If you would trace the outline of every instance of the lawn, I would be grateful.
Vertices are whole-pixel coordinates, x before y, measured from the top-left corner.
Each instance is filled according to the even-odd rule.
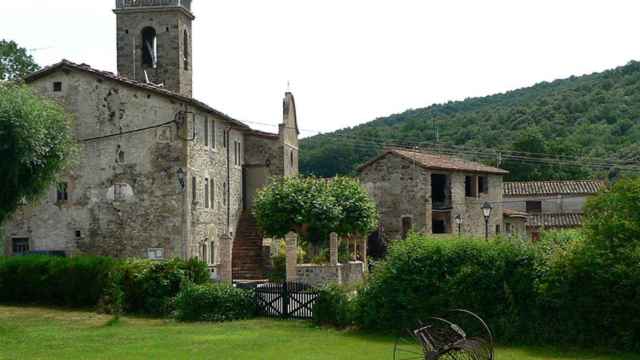
[[[91,312],[0,306],[0,359],[253,359],[309,359],[392,360],[393,339],[354,332],[346,332],[314,327],[309,322],[289,321],[254,320],[220,324],[182,324],[171,321],[152,319],[124,318],[114,324],[109,316],[99,315]],[[574,360],[623,360],[640,359],[637,355],[608,355],[535,348],[498,348],[497,360],[521,359],[526,360]]]

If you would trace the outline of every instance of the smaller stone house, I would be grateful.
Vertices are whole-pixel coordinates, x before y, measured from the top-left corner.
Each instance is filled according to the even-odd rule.
[[[493,208],[489,221],[489,232],[490,236],[503,232],[503,177],[508,171],[453,157],[403,149],[390,149],[358,168],[359,178],[377,204],[381,218],[379,236],[386,241],[404,238],[411,231],[427,234],[458,234],[458,226],[455,221],[456,217],[461,216],[460,233],[484,236],[485,230],[485,220],[481,207],[487,201]]]
[[[511,213],[523,213],[527,215],[527,232],[532,240],[539,239],[540,230],[545,229],[556,229],[577,228],[582,226],[583,209],[588,198],[596,194],[605,187],[605,183],[601,181],[584,180],[580,181],[547,181],[525,182],[504,182],[504,196],[505,206]]]

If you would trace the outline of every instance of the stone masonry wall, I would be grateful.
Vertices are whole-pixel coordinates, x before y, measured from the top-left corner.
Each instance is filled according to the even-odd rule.
[[[150,80],[154,83],[164,83],[166,88],[186,96],[192,96],[192,61],[193,57],[192,36],[192,20],[185,12],[176,9],[172,10],[156,9],[152,10],[142,8],[116,11],[117,17],[117,48],[118,56],[117,60],[119,75],[145,83],[145,71]],[[147,27],[153,27],[157,34],[157,68],[142,65],[142,30]],[[184,31],[188,32],[189,67],[185,69],[184,63]]]
[[[408,216],[412,218],[413,229],[418,232],[426,233],[431,231],[430,217],[428,213],[430,209],[430,192],[431,180],[427,171],[420,167],[398,157],[388,155],[365,169],[359,176],[360,180],[376,203],[380,216],[380,222],[384,229],[385,239],[400,239],[402,234],[402,218]]]
[[[22,207],[5,227],[5,237],[30,237],[32,250],[64,250],[70,253],[78,252],[119,257],[146,257],[148,248],[163,248],[164,257],[181,256],[183,252],[182,241],[183,235],[182,218],[185,193],[178,184],[177,169],[186,165],[184,143],[178,140],[175,126],[169,125],[146,131],[91,141],[81,141],[74,165],[59,180],[68,183],[69,201],[59,203],[56,199],[56,189],[54,185],[39,203]],[[61,102],[75,118],[75,134],[78,139],[87,139],[155,125],[172,120],[178,111],[185,109],[183,105],[143,90],[124,86],[116,82],[75,71],[65,73],[61,71],[38,80],[31,85],[37,92]],[[51,92],[55,81],[62,82],[62,92]]]

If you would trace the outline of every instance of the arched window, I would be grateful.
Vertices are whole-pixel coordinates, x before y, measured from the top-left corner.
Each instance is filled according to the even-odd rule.
[[[154,28],[150,27],[145,27],[142,31],[142,64],[147,66],[156,67],[157,65],[157,34]]]
[[[183,46],[184,66],[184,70],[189,70],[189,36],[187,30],[184,30]]]
[[[290,153],[290,162],[292,169],[294,166],[294,153],[292,150]]]

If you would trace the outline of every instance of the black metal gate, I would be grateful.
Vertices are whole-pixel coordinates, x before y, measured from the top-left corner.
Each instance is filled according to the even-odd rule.
[[[256,294],[259,314],[263,316],[286,319],[308,319],[313,317],[313,308],[318,298],[319,294],[318,290],[311,286],[305,284],[292,282],[285,282],[281,283],[267,283],[256,286]]]

